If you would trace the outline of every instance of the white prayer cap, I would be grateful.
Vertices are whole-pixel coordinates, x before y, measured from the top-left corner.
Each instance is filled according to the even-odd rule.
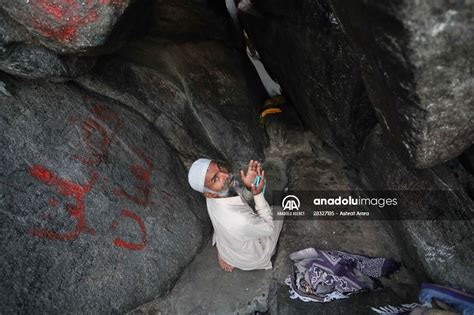
[[[188,181],[190,185],[193,189],[202,193],[204,192],[204,186],[205,178],[207,171],[209,165],[212,160],[204,158],[201,158],[195,161],[194,161],[189,170],[188,175]]]

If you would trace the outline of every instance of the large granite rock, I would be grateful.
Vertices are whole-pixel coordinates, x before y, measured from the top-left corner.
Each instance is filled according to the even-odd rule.
[[[94,56],[109,53],[119,48],[133,34],[142,32],[148,20],[148,15],[144,9],[149,1],[107,0],[89,0],[85,1],[67,0],[48,1],[44,0],[20,1],[0,0],[0,70],[14,75],[32,79],[46,79],[52,81],[66,81],[87,73],[94,65],[96,60]]]
[[[2,132],[0,139],[0,226],[2,255],[0,261],[0,299],[3,313],[122,313],[165,293],[170,289],[185,266],[189,264],[211,232],[203,198],[188,187],[185,167],[176,159],[174,151],[146,119],[134,111],[110,99],[86,92],[74,84],[56,84],[15,78],[2,74],[0,78],[2,82],[0,125]]]
[[[144,1],[128,0],[86,0],[82,1],[70,0],[34,0],[29,1],[15,0],[0,0],[0,7],[12,18],[27,29],[30,34],[44,46],[56,52],[63,53],[85,53],[104,45],[114,36],[122,37],[125,30],[131,25],[125,25],[123,15],[128,7]],[[118,28],[114,30],[116,24],[120,24]]]
[[[474,5],[472,1],[403,1],[389,2],[373,0],[363,0],[352,1],[330,0],[338,21],[340,21],[349,39],[355,44],[362,58],[363,75],[371,102],[375,109],[379,120],[385,131],[397,145],[397,149],[414,166],[420,168],[430,167],[458,156],[474,142],[474,81],[472,77],[472,71],[474,64]]]
[[[84,74],[91,69],[95,62],[95,58],[91,57],[86,57],[59,55],[47,48],[32,44],[34,40],[24,27],[17,23],[5,13],[0,10],[0,70],[4,71],[11,74],[32,79],[46,78],[50,80],[59,81],[66,80]]]
[[[355,158],[366,136],[372,128],[376,120],[366,94],[360,70],[358,57],[351,47],[338,23],[332,14],[326,1],[270,1],[264,0],[254,1],[246,0],[239,3],[239,14],[245,30],[257,50],[268,72],[275,78],[292,101],[304,123],[324,141],[330,144],[345,156],[346,160],[355,163]]]
[[[202,156],[224,160],[232,164],[242,164],[251,159],[263,159],[264,131],[258,123],[258,108],[263,98],[263,89],[255,77],[243,55],[217,41],[208,41],[160,46],[155,46],[152,39],[129,43],[121,53],[125,58],[116,58],[104,61],[89,75],[78,80],[81,85],[98,93],[109,96],[134,109],[158,129],[168,143],[175,148],[180,158],[187,164]],[[255,86],[251,82],[259,84]]]
[[[457,285],[469,289],[473,289],[474,279],[474,265],[472,259],[474,252],[474,242],[472,236],[474,224],[474,203],[453,175],[452,171],[444,165],[422,170],[408,166],[398,155],[394,146],[382,133],[382,129],[378,126],[369,136],[363,150],[362,158],[362,174],[361,178],[367,188],[382,191],[387,191],[398,199],[399,207],[396,213],[386,213],[391,222],[398,232],[396,239],[400,246],[405,248],[407,253],[413,253],[413,260],[407,255],[407,263],[420,270],[420,263],[427,275],[436,283]]]
[[[219,10],[192,2],[183,1],[169,2],[157,1],[152,8],[153,12],[149,31],[146,37],[128,43],[118,52],[119,56],[103,58],[93,72],[76,80],[82,86],[95,92],[110,97],[135,110],[158,129],[167,142],[176,149],[178,155],[186,165],[190,165],[195,159],[203,156],[226,161],[237,169],[247,164],[250,159],[264,159],[263,147],[266,140],[264,131],[258,120],[259,109],[265,98],[265,91],[249,61],[243,53],[225,43],[231,37],[226,30],[218,27],[220,20]]]

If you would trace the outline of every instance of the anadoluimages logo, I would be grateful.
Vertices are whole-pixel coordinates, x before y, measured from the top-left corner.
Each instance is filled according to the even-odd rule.
[[[282,203],[283,210],[299,210],[300,204],[299,198],[294,195],[288,195],[283,198]]]

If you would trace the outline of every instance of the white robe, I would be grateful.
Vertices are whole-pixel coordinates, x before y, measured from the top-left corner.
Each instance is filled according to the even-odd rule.
[[[238,196],[223,198],[207,198],[207,208],[214,230],[212,241],[212,245],[217,244],[218,251],[223,260],[232,266],[243,270],[264,269],[272,269],[271,257],[275,253],[277,241],[283,225],[283,220],[273,220],[272,213],[272,209],[265,199],[263,193],[254,196],[256,214],[250,206],[247,201],[251,200],[252,194],[246,189],[241,189]]]

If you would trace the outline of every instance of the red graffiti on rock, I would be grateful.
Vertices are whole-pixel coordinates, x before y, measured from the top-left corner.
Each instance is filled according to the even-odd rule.
[[[122,209],[121,216],[130,218],[138,224],[140,228],[142,239],[141,243],[134,243],[122,240],[121,238],[117,237],[114,240],[114,246],[126,248],[132,250],[141,250],[146,246],[147,242],[147,235],[145,225],[143,220],[138,215],[131,211],[127,209]],[[116,228],[117,224],[114,220],[112,224],[112,229]]]
[[[75,204],[65,204],[69,215],[78,221],[73,232],[59,232],[41,228],[32,230],[32,236],[53,240],[69,241],[77,239],[81,233],[95,234],[95,229],[86,227],[86,216],[85,198],[101,177],[105,182],[109,179],[105,176],[99,176],[98,167],[106,159],[110,145],[116,133],[122,126],[122,122],[118,115],[103,104],[98,104],[92,108],[92,116],[87,118],[81,123],[82,129],[82,139],[87,149],[85,155],[71,157],[87,166],[90,171],[90,178],[86,183],[81,184],[59,177],[42,165],[36,164],[29,169],[30,175],[44,184],[53,187],[62,196],[75,198]],[[136,146],[134,150],[147,166],[132,164],[130,168],[133,176],[142,183],[135,185],[138,190],[142,192],[142,196],[129,194],[121,188],[115,188],[115,193],[128,199],[140,206],[147,206],[153,204],[149,197],[152,188],[151,179],[151,173],[153,169],[153,162]],[[122,217],[130,218],[138,224],[142,239],[140,243],[134,243],[125,241],[119,237],[115,237],[113,244],[118,247],[134,250],[141,250],[147,245],[147,234],[145,224],[139,215],[125,208],[121,213]],[[57,207],[58,201],[52,197],[47,200],[52,207]],[[112,221],[112,230],[116,227],[118,223]],[[98,191],[104,191],[103,186],[99,186]],[[102,122],[108,123],[102,126]]]
[[[32,22],[33,27],[42,35],[56,40],[61,43],[70,43],[76,39],[79,33],[79,28],[89,25],[96,22],[102,14],[99,10],[101,6],[113,6],[119,11],[123,12],[128,5],[129,0],[37,0],[31,0],[30,5],[33,6],[32,12],[37,12],[46,16],[44,17],[33,17]]]
[[[153,164],[151,160],[144,154],[144,152],[137,148],[133,149],[137,155],[144,161],[146,165],[145,167],[137,164],[132,164],[130,167],[131,172],[135,178],[141,182],[140,184],[136,184],[135,187],[142,193],[142,197],[137,194],[133,195],[127,192],[121,187],[116,187],[113,192],[118,196],[124,196],[135,203],[140,206],[148,206],[154,204],[154,202],[150,200],[150,193],[152,186],[150,179],[153,168]]]
[[[30,174],[35,178],[45,184],[53,187],[62,195],[66,197],[73,197],[75,200],[75,204],[67,204],[66,207],[69,215],[77,220],[76,226],[74,231],[65,233],[57,232],[46,229],[33,229],[32,235],[52,240],[74,240],[83,232],[91,234],[95,234],[95,230],[87,227],[86,225],[84,197],[92,188],[97,178],[97,173],[93,170],[90,180],[84,184],[81,185],[57,176],[51,171],[40,165],[33,165],[30,169]]]
[[[85,0],[81,1],[73,0],[36,0],[31,2],[31,5],[33,5],[40,9],[50,20],[46,18],[33,18],[32,24],[37,31],[44,36],[52,38],[62,43],[68,43],[74,40],[77,36],[79,27],[88,25],[97,21],[99,14],[97,11],[97,5],[94,0]]]

